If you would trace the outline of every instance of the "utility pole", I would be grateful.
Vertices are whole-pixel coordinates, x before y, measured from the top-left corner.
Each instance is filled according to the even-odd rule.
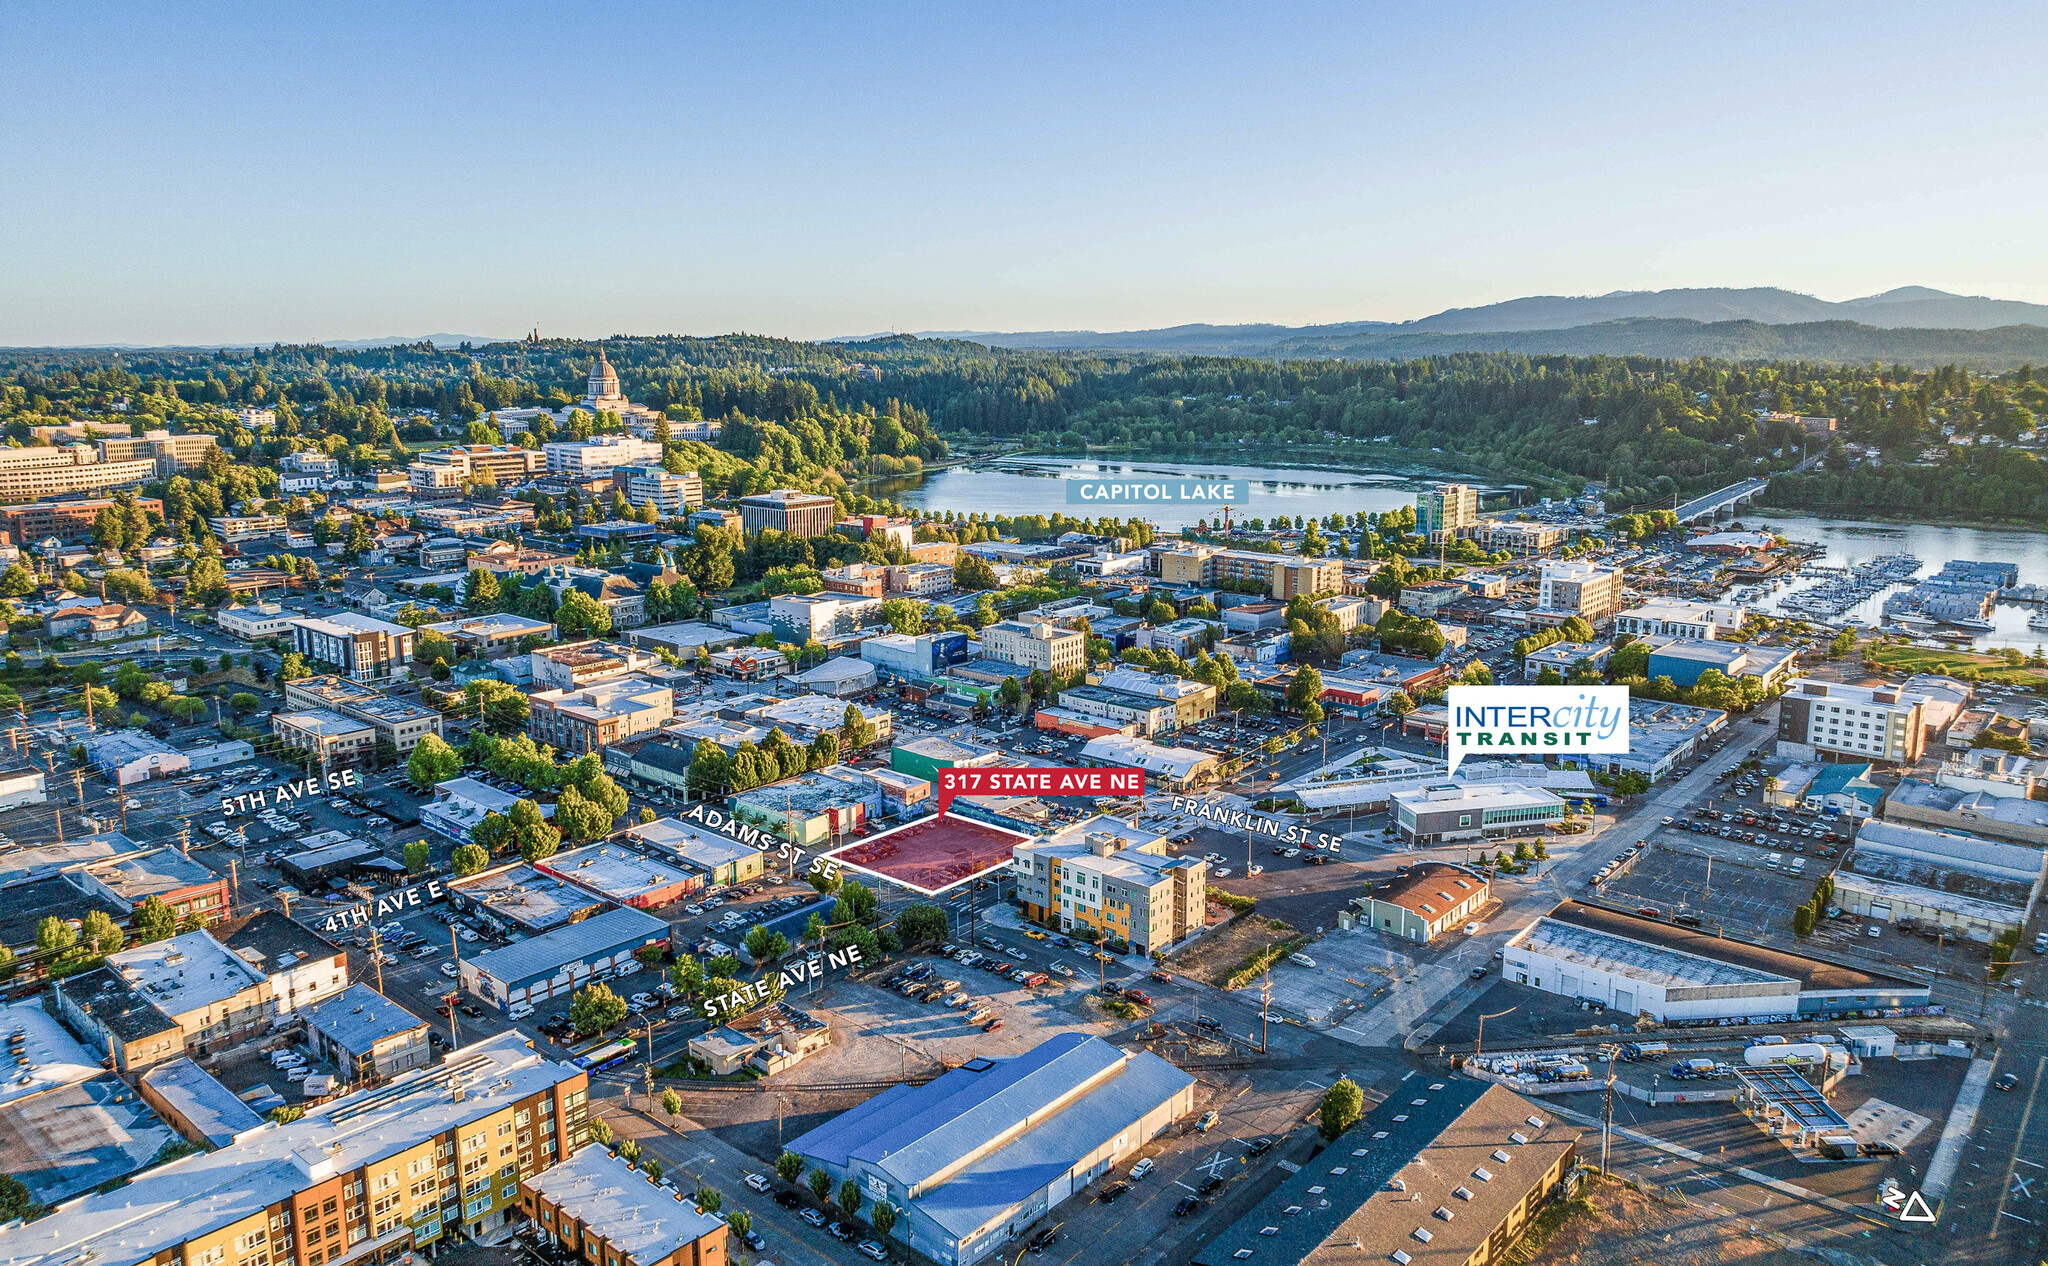
[[[231,902],[239,906],[238,859],[229,858],[231,885]]]
[[[180,824],[179,833],[179,844],[181,855],[189,857],[189,821]]]
[[[655,1108],[654,1091],[654,1067],[652,1061],[652,1018],[644,1017],[643,1033],[645,1040],[644,1082],[647,1096],[648,1111],[651,1115]]]
[[[460,1047],[456,1002],[459,990],[445,995],[444,1000],[448,1013],[451,1045],[451,1049],[456,1049]]]
[[[1611,1130],[1614,1082],[1614,1061],[1618,1048],[1615,1044],[1608,1044],[1603,1049],[1608,1065],[1605,1087],[1605,1107],[1603,1119],[1602,1152],[1601,1174],[1608,1175],[1608,1153]]]
[[[1480,1015],[1478,1025],[1478,1031],[1475,1043],[1474,1056],[1475,1060],[1483,1051],[1483,1032],[1484,1024],[1487,1019],[1501,1018],[1518,1009],[1518,1005],[1499,1013],[1493,1013],[1489,1015]]]
[[[381,935],[377,928],[372,927],[370,934],[370,947],[376,979],[376,991],[383,995],[384,989],[382,966]]]
[[[1262,1055],[1266,1053],[1270,1012],[1271,986],[1269,965],[1262,974],[1261,991],[1261,1022],[1260,1051]]]

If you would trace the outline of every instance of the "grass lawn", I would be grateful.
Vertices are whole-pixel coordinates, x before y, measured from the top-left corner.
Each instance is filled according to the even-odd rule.
[[[2048,694],[2048,668],[2013,667],[1999,656],[1952,649],[1878,643],[1863,646],[1866,664],[1901,672],[1951,675],[1964,668],[1973,669],[1980,680],[2031,689]]]

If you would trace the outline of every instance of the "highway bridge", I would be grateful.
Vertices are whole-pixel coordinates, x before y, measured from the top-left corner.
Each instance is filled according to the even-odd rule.
[[[1703,519],[1712,519],[1726,513],[1732,515],[1741,504],[1752,501],[1769,485],[1769,478],[1756,478],[1737,483],[1692,500],[1676,508],[1675,513],[1679,524],[1683,525]]]

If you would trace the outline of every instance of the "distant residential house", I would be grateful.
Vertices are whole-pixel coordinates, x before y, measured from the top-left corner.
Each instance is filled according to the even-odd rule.
[[[45,616],[45,633],[51,637],[80,636],[92,642],[105,642],[147,632],[150,622],[141,611],[127,605],[110,603],[96,606],[67,608]]]

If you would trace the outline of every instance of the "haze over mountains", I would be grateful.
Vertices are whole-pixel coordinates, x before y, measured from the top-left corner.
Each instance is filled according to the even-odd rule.
[[[2032,357],[2037,346],[2048,350],[2048,305],[1953,294],[1925,287],[1909,286],[1837,303],[1773,287],[1620,291],[1589,297],[1531,296],[1473,308],[1455,308],[1409,322],[1356,321],[1312,326],[1195,324],[1136,331],[926,331],[919,337],[952,338],[1018,349],[1128,351],[1170,354],[1338,356],[1413,355],[1452,350],[1600,351],[1674,355],[1782,355],[1861,360],[1893,347],[1909,362],[1925,353],[1975,361],[1979,344],[1986,355]],[[1998,331],[2011,337],[1929,339],[1928,333],[1953,331]],[[1757,327],[1814,327],[1796,335]],[[1912,335],[1885,336],[1887,330],[1914,331]]]

